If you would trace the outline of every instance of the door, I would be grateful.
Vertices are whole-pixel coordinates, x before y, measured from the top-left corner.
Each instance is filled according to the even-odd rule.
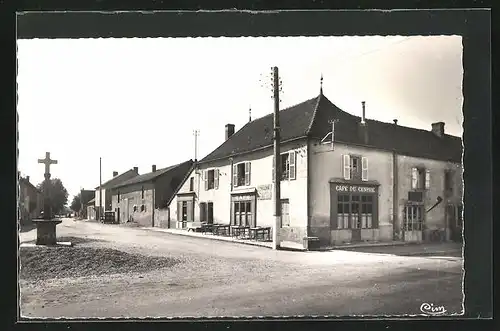
[[[128,199],[125,199],[125,201],[124,208],[125,206],[123,221],[126,222],[129,220],[129,208]]]
[[[459,206],[453,205],[447,205],[447,221],[449,226],[450,232],[450,239],[455,242],[462,242],[462,208],[460,204]]]
[[[361,240],[361,231],[360,206],[360,196],[358,195],[352,195],[351,200],[351,242],[360,242]]]
[[[207,207],[207,223],[209,224],[213,224],[214,217],[213,214],[213,202],[208,202]]]

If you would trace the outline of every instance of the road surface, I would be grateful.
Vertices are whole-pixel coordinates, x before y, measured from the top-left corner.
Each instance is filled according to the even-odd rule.
[[[58,236],[89,238],[93,240],[88,245],[114,248],[130,252],[159,256],[181,257],[186,262],[169,270],[162,269],[146,273],[116,274],[68,279],[54,279],[35,283],[21,280],[21,314],[26,317],[67,317],[72,318],[95,317],[148,317],[293,316],[412,315],[422,314],[420,307],[425,303],[444,308],[447,314],[462,313],[462,259],[455,257],[424,257],[366,253],[349,251],[307,252],[274,251],[267,248],[181,236],[147,230],[65,219],[58,227]],[[21,243],[35,240],[35,229],[20,234]]]

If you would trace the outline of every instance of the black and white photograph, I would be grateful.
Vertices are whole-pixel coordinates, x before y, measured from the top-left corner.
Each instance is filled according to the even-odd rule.
[[[18,217],[19,263],[18,270],[20,318],[27,319],[157,318],[354,317],[459,317],[464,315],[464,223],[464,187],[463,37],[459,35],[392,35],[215,37],[85,38],[21,38],[17,39]]]

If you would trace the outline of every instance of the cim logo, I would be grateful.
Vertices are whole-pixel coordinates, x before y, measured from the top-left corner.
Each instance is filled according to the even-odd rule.
[[[433,315],[435,316],[444,314],[447,312],[444,306],[435,306],[434,304],[430,303],[423,303],[420,307],[421,312],[427,315]]]

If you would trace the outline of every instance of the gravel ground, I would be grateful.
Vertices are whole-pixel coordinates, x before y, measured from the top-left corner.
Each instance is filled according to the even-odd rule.
[[[449,311],[461,300],[461,261],[457,259],[438,259],[396,256],[339,251],[311,253],[275,251],[265,248],[172,235],[150,231],[96,223],[75,222],[66,219],[58,228],[58,238],[66,238],[76,243],[76,249],[120,251],[123,256],[150,259],[162,258],[176,263],[168,267],[130,269],[135,271],[109,274],[77,274],[67,277],[55,270],[36,281],[32,278],[21,279],[21,311],[24,316],[71,317],[221,316],[244,316],[324,313],[328,314],[384,312],[391,314],[408,311],[418,312],[419,302],[425,300],[438,304],[446,298]],[[20,234],[22,243],[34,240],[34,231]],[[400,306],[400,302],[407,302],[407,306]]]
[[[54,278],[83,277],[87,276],[113,274],[128,273],[147,272],[153,270],[172,267],[179,263],[179,259],[160,257],[152,257],[135,254],[131,254],[118,250],[106,248],[80,247],[22,247],[20,250],[20,257],[21,267],[20,278],[24,280],[40,280]]]

